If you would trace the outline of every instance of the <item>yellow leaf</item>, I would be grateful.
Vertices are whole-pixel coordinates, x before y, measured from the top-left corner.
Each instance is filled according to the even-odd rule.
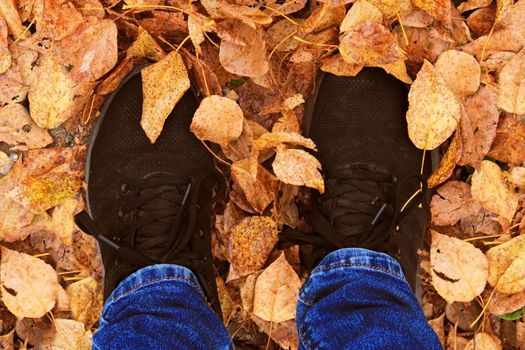
[[[155,142],[162,130],[165,120],[172,111],[176,104],[190,87],[190,82],[187,71],[181,56],[177,51],[172,51],[160,61],[143,69],[142,71],[143,103],[141,125],[145,132],[151,143]]]
[[[2,301],[10,312],[19,318],[38,318],[43,316],[52,309],[55,305],[58,289],[58,280],[57,275],[53,268],[43,261],[32,256],[1,247],[2,254],[0,268],[0,277]]]
[[[413,0],[413,2],[416,6],[420,8],[438,20],[444,22],[446,25],[451,23],[451,0]]]
[[[491,161],[483,160],[479,169],[476,169],[472,177],[472,196],[487,210],[493,212],[506,219],[509,224],[511,223],[518,206],[518,199],[515,193],[509,187],[505,180],[503,173],[497,164]]]
[[[262,213],[275,198],[275,193],[270,186],[277,181],[271,181],[271,175],[263,167],[259,166],[256,179],[253,177],[249,170],[250,166],[249,158],[233,163],[231,167],[231,176],[234,183],[238,184],[244,193],[246,199],[257,212]]]
[[[400,59],[396,61],[395,62],[381,65],[378,65],[379,67],[384,69],[386,72],[395,77],[401,81],[407,84],[411,84],[412,83],[412,79],[408,74],[405,59]]]
[[[56,331],[55,336],[51,339],[44,339],[43,344],[45,348],[56,349],[81,350],[91,349],[92,343],[90,330],[86,331],[83,324],[74,320],[64,319],[55,319],[53,323]]]
[[[525,252],[525,236],[521,235],[488,250],[486,254],[489,264],[489,268],[488,281],[490,285],[494,287],[499,291],[503,293],[509,293],[501,290],[499,286],[501,282],[502,276],[507,275],[505,283],[502,283],[503,289],[507,289],[507,281],[513,278],[517,280],[523,280],[525,276],[523,276],[523,270],[519,273],[513,276],[509,270],[512,265],[516,266],[523,263],[523,252]],[[513,263],[518,260],[522,262]]]
[[[219,144],[224,145],[236,139],[241,135],[243,128],[243,112],[236,102],[228,98],[215,95],[211,95],[203,99],[195,113],[191,124],[190,129],[199,139],[211,141]]]
[[[409,108],[406,116],[408,125],[408,130],[409,136],[415,146],[421,149],[430,150],[435,148],[451,136],[458,124],[460,118],[461,112],[460,104],[452,91],[447,87],[445,82],[438,74],[434,67],[426,60],[411,87],[408,97],[409,103]]]
[[[49,134],[47,130],[42,129],[35,124],[31,118],[28,111],[24,106],[15,103],[0,108],[0,140],[14,146],[18,149],[25,150],[38,148],[42,148],[53,142],[53,138]]]
[[[14,37],[19,37],[21,36],[26,39],[29,35],[29,33],[26,33],[23,35],[25,28],[22,23],[20,16],[17,10],[16,2],[13,2],[13,0],[0,0],[0,14],[4,17],[6,21],[10,31]]]
[[[498,99],[498,106],[502,109],[510,113],[521,114],[525,113],[525,49],[523,49],[506,63],[501,70],[498,77],[499,92]]]
[[[469,243],[456,238],[443,235],[435,231],[431,230],[432,240],[430,255],[432,283],[436,290],[447,302],[451,303],[455,301],[468,302],[472,300],[483,292],[487,281],[488,269],[487,259],[480,250]]]
[[[322,64],[320,69],[325,72],[327,72],[339,76],[348,76],[352,77],[357,75],[363,68],[363,65],[357,64],[350,64],[345,61],[340,54],[336,54],[326,58],[321,61]]]
[[[455,50],[448,50],[441,54],[435,64],[436,70],[445,81],[448,87],[459,97],[463,97],[474,94],[478,89],[480,85],[481,71],[481,67],[475,58],[471,55],[467,53]]]
[[[81,322],[85,325],[86,329],[90,329],[98,320],[102,311],[103,299],[102,291],[95,279],[88,277],[71,284],[66,288],[66,290],[69,300],[72,317],[77,321]]]
[[[145,30],[141,27],[139,27],[139,34],[137,38],[130,47],[126,50],[127,57],[144,58],[150,59],[154,61],[158,61],[165,57],[166,55],[165,51],[161,48],[152,36]]]
[[[317,189],[322,193],[324,192],[324,181],[320,173],[321,165],[319,161],[315,157],[303,150],[295,149],[287,149],[282,146],[278,148],[277,153],[272,165],[275,175],[283,182],[288,184],[300,186],[305,186]]]
[[[350,9],[347,13],[340,26],[340,32],[345,32],[350,30],[354,27],[362,23],[369,21],[381,24],[383,19],[383,16],[380,10],[375,6],[365,0],[357,0]]]
[[[502,350],[501,342],[497,338],[493,337],[486,333],[481,332],[476,334],[472,340],[468,342],[464,350]]]
[[[302,283],[296,273],[286,260],[284,253],[282,253],[277,260],[272,263],[269,267],[265,269],[257,279],[255,287],[253,314],[264,320],[277,323],[289,320],[295,318],[298,293]]]
[[[462,144],[460,134],[457,130],[445,154],[441,159],[438,167],[432,174],[428,180],[428,187],[432,188],[442,183],[448,179],[452,174],[455,168],[456,164],[459,159],[461,155],[462,148]]]

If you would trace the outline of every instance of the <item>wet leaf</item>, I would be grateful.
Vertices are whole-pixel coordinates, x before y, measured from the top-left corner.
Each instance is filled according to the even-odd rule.
[[[510,113],[523,114],[525,113],[525,49],[523,49],[508,62],[502,68],[498,77],[499,90],[498,99],[498,106],[502,109]]]
[[[238,225],[234,227],[230,238],[228,250],[229,260],[239,277],[245,276],[262,269],[268,257],[278,240],[278,233],[276,224],[273,219],[265,216],[251,216],[243,219]]]
[[[451,91],[452,90],[458,97],[464,97],[474,94],[478,89],[480,85],[481,67],[472,55],[456,50],[448,50],[441,54],[435,64],[435,67],[437,71],[444,80]]]
[[[525,288],[525,236],[519,236],[490,249],[486,254],[489,264],[488,282],[495,288],[495,290],[501,293],[509,294],[522,292]]]
[[[428,187],[432,188],[442,183],[448,179],[452,174],[455,168],[456,164],[461,157],[463,144],[462,143],[460,133],[456,131],[448,148],[445,154],[441,159],[438,167],[432,174],[428,180]]]
[[[172,51],[160,61],[143,69],[141,73],[144,99],[143,102],[141,125],[151,143],[155,142],[162,130],[165,120],[172,111],[176,104],[182,97],[190,87],[190,83],[187,71],[181,56],[177,51]]]
[[[438,232],[431,230],[432,236],[432,243],[430,253],[432,283],[436,290],[447,302],[451,303],[457,301],[467,302],[472,300],[483,292],[487,281],[488,269],[488,265],[487,260],[481,251],[469,243],[458,239],[440,234]]]
[[[275,175],[283,182],[288,184],[300,186],[305,186],[317,189],[319,192],[324,193],[324,181],[320,173],[321,165],[319,161],[312,155],[305,151],[297,149],[287,149],[279,146],[275,159],[272,164]]]
[[[243,112],[236,102],[228,98],[215,95],[212,95],[203,99],[195,113],[191,124],[190,129],[199,139],[211,141],[221,145],[225,145],[236,139],[241,135],[243,128]]]
[[[155,40],[147,31],[140,27],[139,28],[139,34],[137,38],[133,44],[127,49],[126,53],[128,57],[139,58],[147,58],[154,61],[159,61],[166,56],[165,52]]]
[[[20,318],[26,317],[33,318],[38,318],[43,316],[55,306],[56,298],[58,291],[58,282],[57,275],[51,266],[39,259],[2,247],[1,248],[2,257],[1,261],[0,276],[2,301],[11,313]]]
[[[481,162],[480,168],[475,171],[472,177],[472,196],[487,210],[495,213],[504,218],[511,223],[518,206],[518,200],[515,193],[512,192],[505,180],[504,175],[498,165],[490,161],[485,160]]]
[[[501,342],[497,339],[489,335],[490,334],[480,332],[476,334],[472,340],[466,345],[465,350],[474,350],[478,349],[487,350],[502,350]]]
[[[434,149],[447,139],[454,132],[459,122],[461,110],[460,105],[453,92],[447,87],[445,82],[438,74],[435,68],[426,60],[412,85],[408,96],[409,104],[409,108],[407,114],[408,129],[409,137],[417,148],[428,150]]]
[[[253,314],[264,320],[278,323],[295,318],[298,294],[301,284],[299,278],[293,269],[288,263],[283,252],[277,260],[272,263],[269,267],[265,269],[257,279],[255,289]]]

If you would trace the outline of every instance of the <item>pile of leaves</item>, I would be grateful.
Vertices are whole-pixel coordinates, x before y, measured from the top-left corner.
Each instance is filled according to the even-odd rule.
[[[228,198],[216,206],[213,247],[224,320],[238,348],[298,348],[295,313],[298,290],[308,275],[300,262],[298,246],[277,250],[278,234],[284,225],[308,230],[298,211],[298,203],[309,203],[312,191],[324,192],[321,165],[315,157],[315,143],[300,134],[305,101],[313,94],[319,69],[339,76],[354,76],[365,67],[379,67],[410,86],[407,120],[409,138],[419,148],[443,155],[428,185],[436,190],[431,202],[431,225],[421,267],[423,309],[446,349],[525,349],[525,196],[525,0],[469,0],[456,7],[448,0],[283,0],[123,0],[0,0],[0,293],[0,341],[4,349],[89,349],[102,307],[102,269],[94,239],[77,229],[72,217],[83,208],[85,147],[104,101],[134,68],[154,62],[142,71],[144,100],[141,125],[151,142],[155,142],[170,111],[193,83],[203,98],[191,124],[191,131],[207,146],[210,142],[219,146],[213,154],[228,183]],[[428,151],[421,162],[429,162]]]

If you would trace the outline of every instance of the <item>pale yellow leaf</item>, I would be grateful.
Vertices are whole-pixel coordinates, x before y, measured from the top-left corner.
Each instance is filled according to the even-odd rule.
[[[47,130],[42,129],[35,124],[31,118],[28,111],[24,106],[15,103],[0,108],[0,140],[14,146],[18,149],[25,150],[29,149],[42,148],[53,142],[53,138],[49,134]]]
[[[436,70],[445,81],[450,90],[452,90],[457,96],[462,97],[474,94],[478,89],[480,85],[481,71],[481,67],[475,58],[471,55],[467,53],[455,50],[448,50],[441,54],[435,64]]]
[[[40,259],[2,247],[1,248],[0,280],[2,300],[9,311],[19,318],[29,317],[30,318],[38,318],[43,316],[52,309],[55,305],[58,289],[58,280],[57,275],[52,267]]]
[[[82,323],[74,320],[64,319],[55,319],[53,323],[55,328],[55,334],[53,339],[45,339],[42,345],[46,348],[53,350],[84,350],[91,349],[92,343],[91,334],[90,330],[86,331]]]
[[[514,238],[506,242],[489,249],[486,254],[489,264],[489,269],[488,280],[489,284],[501,292],[508,293],[501,290],[499,286],[503,275],[508,275],[505,278],[505,285],[502,284],[504,290],[507,290],[507,284],[510,279],[515,278],[517,281],[525,279],[523,273],[524,269],[519,273],[513,276],[509,270],[512,265],[516,266],[523,263],[523,253],[525,250],[525,236],[521,235]],[[516,260],[521,260],[522,262],[514,263]]]
[[[71,284],[66,288],[66,290],[69,300],[72,317],[77,321],[81,322],[85,325],[86,329],[90,329],[98,320],[102,311],[103,299],[102,291],[99,287],[95,279],[88,277]]]
[[[181,56],[177,51],[172,51],[160,61],[143,69],[141,73],[142,74],[143,102],[141,125],[145,132],[151,143],[154,143],[160,134],[166,119],[178,102],[190,87],[190,82],[187,71]]]
[[[505,181],[504,174],[496,163],[487,160],[483,160],[479,169],[476,169],[472,177],[472,196],[487,210],[493,212],[506,219],[510,225],[518,206],[518,198]]]
[[[408,97],[409,103],[409,108],[406,116],[408,125],[408,134],[415,146],[421,149],[430,150],[435,148],[451,136],[458,124],[461,113],[461,107],[454,93],[447,87],[445,82],[439,75],[434,67],[426,60],[411,87]]]
[[[502,348],[501,341],[498,339],[486,333],[481,332],[475,334],[474,338],[468,342],[464,350],[501,350]]]
[[[211,141],[219,144],[224,145],[236,139],[241,135],[243,128],[243,112],[237,103],[229,98],[216,95],[212,95],[203,99],[195,113],[191,124],[190,129],[199,139]]]
[[[166,53],[149,33],[141,27],[139,27],[139,34],[137,38],[133,43],[127,50],[126,53],[128,57],[141,58],[146,58],[150,59],[154,61],[158,61],[165,57]]]
[[[413,3],[418,7],[422,9],[429,14],[438,20],[446,23],[447,24],[451,23],[451,0],[413,0]]]
[[[468,302],[472,300],[483,292],[487,281],[488,269],[487,259],[480,250],[469,243],[456,238],[443,235],[431,229],[432,237],[432,241],[430,253],[432,283],[439,295],[444,298],[447,302],[451,303],[455,301]]]
[[[12,0],[0,0],[0,13],[5,19],[9,28],[10,32],[16,37],[21,37],[26,38],[30,35],[27,33],[24,34],[25,28],[22,23],[20,16],[17,10],[16,2]]]
[[[287,149],[279,146],[275,159],[272,164],[275,175],[283,182],[292,185],[305,186],[317,189],[322,193],[324,192],[324,181],[320,173],[321,165],[317,159],[306,151],[297,149]]]
[[[350,30],[354,27],[358,25],[367,21],[371,21],[376,23],[381,24],[383,19],[383,16],[380,10],[369,2],[365,0],[357,0],[352,6],[346,15],[343,21],[340,26],[340,32],[345,32]]]
[[[282,253],[277,260],[272,263],[269,267],[265,269],[257,279],[255,287],[253,314],[264,320],[278,323],[295,318],[298,293],[302,283],[296,273],[286,260],[284,253]]]
[[[507,62],[500,71],[498,78],[499,89],[498,100],[498,106],[502,109],[510,113],[523,114],[525,113],[525,49],[523,49]]]

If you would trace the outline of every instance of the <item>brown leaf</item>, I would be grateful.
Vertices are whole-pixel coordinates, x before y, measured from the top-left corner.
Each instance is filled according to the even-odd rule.
[[[501,341],[498,339],[486,333],[481,332],[475,334],[474,338],[467,344],[464,350],[474,350],[478,349],[487,350],[501,350],[502,348]]]
[[[226,97],[214,95],[204,98],[195,113],[191,124],[190,129],[199,139],[211,141],[221,145],[225,145],[236,139],[241,135],[243,128],[243,112],[236,102]]]
[[[495,18],[495,9],[492,7],[485,7],[487,8],[482,8],[475,11],[469,15],[466,22],[472,33],[479,37],[489,34],[494,24]]]
[[[452,174],[455,168],[456,164],[461,157],[463,144],[462,143],[461,134],[457,131],[456,131],[445,154],[441,159],[438,167],[432,174],[428,180],[428,187],[432,188],[446,181]]]
[[[460,118],[461,109],[458,101],[452,91],[447,87],[445,82],[438,74],[435,68],[426,60],[412,85],[408,96],[409,104],[409,108],[406,116],[408,124],[408,129],[409,137],[417,148],[428,150],[434,149],[447,139],[453,133],[457,126]]]
[[[344,18],[346,13],[345,5],[338,5],[334,6],[324,3],[321,4],[321,5],[314,9],[308,18],[304,22],[300,27],[300,32],[306,34],[319,32],[331,27],[338,26]]]
[[[144,98],[142,112],[141,125],[151,143],[155,142],[162,130],[165,121],[177,103],[190,87],[190,83],[187,71],[181,56],[177,51],[172,51],[160,61],[143,69],[141,73],[142,75],[142,85]]]
[[[500,113],[496,105],[496,94],[489,88],[482,86],[476,94],[465,99],[463,105],[465,113],[461,116],[460,127],[463,146],[461,157],[457,164],[463,165],[470,164],[471,166],[478,167],[483,159],[489,151],[496,134],[496,130]]]
[[[11,45],[12,60],[10,68],[3,74],[0,74],[0,105],[20,102],[26,99],[32,79],[35,74],[33,70],[37,71],[37,69],[33,68],[33,64],[38,55],[37,52],[23,49],[14,45]],[[12,49],[17,48],[16,51]]]
[[[187,51],[183,51],[184,55],[183,57],[189,70],[191,71],[193,77],[193,81],[196,85],[201,95],[205,97],[213,95],[222,95],[222,89],[217,76],[216,71],[212,70],[206,62],[200,58],[198,58]]]
[[[2,301],[11,313],[20,318],[26,317],[33,318],[38,318],[43,316],[52,309],[55,305],[58,289],[58,280],[57,275],[51,266],[39,259],[2,247],[0,252],[2,253],[0,275]]]
[[[495,292],[492,298],[488,307],[488,311],[496,315],[501,315],[513,312],[520,309],[525,306],[525,291],[523,291],[513,294],[506,294]]]
[[[525,158],[525,123],[511,115],[504,115],[501,116],[492,147],[488,155],[499,161],[517,165],[521,164]]]
[[[497,52],[502,51],[518,52],[525,46],[525,36],[521,35],[521,31],[511,28],[493,32],[478,38],[475,40],[461,47],[462,51],[472,54],[480,61],[485,57],[487,57]]]
[[[235,19],[239,20],[253,28],[255,28],[257,24],[264,25],[269,24],[273,21],[271,17],[258,9],[254,7],[244,6],[232,4],[225,1],[217,0],[202,0],[201,3],[208,13],[213,19]]]
[[[14,345],[14,334],[15,330],[14,329],[9,332],[0,336],[0,344],[2,344],[4,350],[15,350]]]
[[[283,252],[277,260],[272,263],[269,267],[265,269],[257,279],[255,289],[253,314],[264,320],[278,323],[295,318],[298,293],[302,283],[296,273],[286,260]]]
[[[264,332],[283,349],[298,350],[299,339],[296,322],[296,320],[290,320],[278,323],[274,323],[266,321],[252,314],[251,318],[259,328],[260,330]]]
[[[476,319],[482,310],[482,309],[476,301],[464,303],[462,302],[456,302],[446,305],[445,313],[447,318],[453,325],[458,327],[461,330],[467,331],[471,331],[472,329],[471,325]]]
[[[489,264],[488,283],[494,287],[496,291],[507,294],[519,293],[525,289],[525,236],[517,236],[509,241],[501,244],[488,250],[486,254]]]
[[[362,23],[369,21],[376,23],[381,24],[383,19],[383,16],[380,10],[375,6],[369,2],[365,0],[357,0],[355,2],[347,13],[340,26],[340,31],[345,32],[350,30],[356,26]]]
[[[13,104],[0,108],[0,140],[14,146],[18,149],[25,150],[38,148],[42,148],[53,142],[53,139],[46,130],[39,128],[32,120],[27,109],[23,106],[19,104]]]
[[[385,71],[398,79],[403,82],[407,84],[411,84],[413,82],[407,71],[407,67],[405,61],[405,59],[400,59],[396,61],[395,62],[381,65],[379,65],[379,67],[384,69]]]
[[[433,17],[440,21],[444,22],[447,24],[451,24],[451,1],[447,0],[413,0],[414,4],[425,11]]]
[[[396,37],[385,27],[380,24],[368,21],[357,25],[343,35],[340,40],[339,49],[341,55],[346,62],[353,65],[377,66],[392,63],[404,58],[404,55],[397,43]]]
[[[149,33],[141,27],[139,27],[139,34],[137,38],[129,48],[127,49],[126,53],[128,57],[139,58],[147,58],[154,61],[159,61],[166,56],[166,53]]]
[[[231,31],[234,32],[240,41],[246,43],[244,46],[224,39],[221,42],[219,54],[219,59],[222,65],[227,71],[238,75],[252,77],[259,77],[265,74],[269,70],[269,65],[266,54],[266,49],[261,30],[252,28],[248,25],[244,23],[231,21],[227,23],[231,26]]]
[[[97,86],[96,91],[97,95],[107,95],[115,91],[119,87],[122,82],[134,68],[134,62],[132,58],[127,57],[119,63],[105,79]]]
[[[459,220],[473,215],[477,215],[481,207],[472,197],[470,186],[466,183],[458,181],[449,181],[437,189],[437,193],[433,197],[430,205],[431,219],[432,224],[440,226],[455,225]]]
[[[74,320],[81,322],[85,325],[86,329],[90,329],[98,320],[102,311],[103,299],[102,290],[99,286],[96,280],[91,277],[88,277],[71,284],[65,289],[69,298],[71,313]]]
[[[350,64],[346,62],[340,54],[336,54],[326,58],[321,61],[321,65],[320,69],[325,72],[327,72],[339,76],[348,76],[352,77],[357,75],[363,68],[363,65],[357,64]]]
[[[287,149],[279,146],[275,159],[272,164],[275,175],[283,182],[288,184],[300,186],[305,186],[317,189],[319,192],[324,193],[324,181],[320,173],[321,165],[319,161],[312,155],[302,150],[296,149]]]
[[[10,31],[16,38],[21,37],[27,38],[28,34],[26,32],[24,36],[25,28],[22,24],[19,13],[18,14],[17,8],[13,0],[0,0],[0,14],[4,17],[6,21]]]
[[[492,0],[467,0],[469,1],[462,2],[457,8],[461,13],[489,6],[492,2]]]
[[[45,342],[41,345],[54,349],[82,350],[91,348],[92,343],[90,330],[86,331],[83,324],[74,320],[64,319],[54,319],[54,324],[56,331],[54,338],[48,342]]]
[[[518,206],[518,199],[515,193],[509,187],[504,178],[504,174],[496,163],[487,160],[483,160],[479,169],[476,169],[472,177],[472,196],[487,210],[495,213],[504,218],[511,223]]]
[[[431,229],[432,239],[432,243],[430,252],[432,284],[440,295],[450,303],[457,301],[467,302],[472,300],[483,292],[486,284],[488,272],[488,265],[487,260],[481,251],[469,243],[458,239],[440,234]]]
[[[5,21],[0,14],[0,74],[4,73],[10,68],[12,60],[10,52],[8,48],[8,40],[7,42],[8,34],[7,25]]]
[[[265,216],[253,216],[245,218],[234,228],[230,238],[228,249],[229,260],[239,277],[245,276],[261,269],[278,240],[277,233],[277,226],[273,219]]]
[[[247,200],[256,212],[262,213],[275,198],[275,190],[271,187],[275,187],[276,182],[274,177],[270,174],[261,166],[259,166],[256,179],[250,172],[250,164],[249,159],[245,159],[233,163],[231,167],[231,176],[233,181],[238,184],[244,193]]]
[[[367,0],[372,4],[379,8],[386,18],[390,19],[398,16],[403,17],[414,11],[415,9],[410,0]]]
[[[445,333],[444,324],[445,312],[438,317],[434,319],[428,321],[429,324],[438,337],[440,342],[444,347],[445,343]]]
[[[522,49],[519,53],[514,56],[510,61],[503,66],[498,77],[499,90],[498,99],[498,106],[502,109],[510,113],[523,114],[525,113],[525,49]]]
[[[444,80],[449,88],[451,90],[459,97],[463,97],[474,94],[478,89],[480,85],[481,67],[472,55],[456,50],[448,50],[441,54],[435,64],[435,68]]]
[[[25,231],[21,229],[29,224],[30,225],[35,215],[16,202],[0,194],[0,211],[2,214],[2,220],[0,220],[0,241],[12,242],[25,239],[30,233],[30,231]]]

